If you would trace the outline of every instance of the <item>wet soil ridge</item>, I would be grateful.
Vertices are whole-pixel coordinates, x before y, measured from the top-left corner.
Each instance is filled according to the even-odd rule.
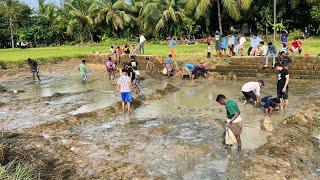
[[[239,78],[248,77],[265,78],[269,78],[276,74],[275,70],[270,68],[270,63],[272,63],[272,60],[269,61],[269,68],[263,69],[263,66],[265,62],[265,57],[232,57],[230,63],[227,65],[218,65],[212,72],[217,72],[223,75],[227,75],[231,74],[235,75]],[[317,61],[315,57],[292,57],[292,62],[290,66],[290,78],[295,79],[319,79],[320,71],[320,61]]]
[[[33,130],[38,129],[43,129],[48,128],[52,129],[53,127],[57,128],[61,126],[66,127],[66,126],[75,125],[79,124],[77,125],[88,123],[101,122],[108,118],[121,115],[122,113],[122,105],[121,101],[118,101],[118,102],[109,106],[108,107],[89,112],[81,113],[67,117],[57,121],[51,122],[34,127]],[[149,95],[143,95],[133,99],[133,101],[131,105],[132,110],[136,109],[143,105],[143,101],[150,100],[154,100],[163,98],[167,94],[175,92],[179,90],[180,89],[171,84],[167,84],[164,89],[158,89],[153,93]],[[65,93],[54,93],[58,95],[52,96],[49,97],[51,98],[56,96],[60,96]]]
[[[314,119],[314,116],[319,112],[319,104],[313,105],[305,111],[297,113],[285,120],[277,129],[270,138],[266,144],[260,147],[243,162],[240,165],[241,171],[246,174],[246,179],[317,179],[320,175],[320,145],[319,140],[314,136],[319,136],[320,132],[320,122]]]
[[[30,146],[25,142],[21,138],[18,142],[16,138],[19,138],[19,134],[13,133],[2,133],[0,138],[1,142],[0,151],[0,162],[2,166],[8,165],[13,162],[19,163],[20,165],[23,164],[25,170],[29,170],[33,179],[66,179],[75,172],[75,168],[71,162],[59,160],[59,159],[49,152],[45,152],[40,150],[35,146]],[[16,172],[17,176],[20,173]],[[10,167],[13,168],[18,168],[16,167]]]
[[[161,73],[163,68],[163,61],[164,57],[148,55],[138,55],[137,54],[136,59],[139,64],[139,68],[145,70],[146,74],[152,77],[153,78],[160,79],[164,77],[160,75],[162,74]],[[93,54],[87,54],[86,56],[85,54],[85,59],[89,61],[87,62],[94,63],[105,64],[110,56],[110,55],[101,54],[97,55]],[[121,63],[130,61],[132,59],[127,55],[123,55],[121,58]],[[122,66],[121,64],[120,67]]]
[[[21,130],[6,140],[11,141],[13,146],[24,152],[28,152],[29,156],[34,156],[33,151],[41,151],[40,156],[45,156],[38,159],[43,163],[41,158],[50,157],[49,165],[59,161],[58,165],[54,165],[53,168],[57,168],[57,175],[52,177],[59,177],[72,179],[78,177],[94,178],[109,177],[120,177],[124,179],[137,178],[145,178],[147,174],[144,167],[138,163],[134,163],[112,160],[105,162],[101,162],[101,166],[97,172],[96,167],[90,167],[99,162],[92,162],[94,158],[87,157],[94,153],[98,153],[108,151],[115,153],[115,156],[121,156],[123,150],[124,152],[129,148],[124,145],[114,150],[102,140],[96,140],[93,142],[86,132],[83,137],[82,131],[89,131],[91,134],[90,128],[96,123],[107,123],[105,120],[119,116],[121,113],[121,102],[117,102],[109,107],[90,112],[78,114],[70,117],[64,118],[58,121],[40,125],[30,128]],[[163,96],[176,91],[180,89],[168,83],[161,91]],[[141,98],[139,96],[132,104],[134,109],[143,105]],[[155,95],[151,95],[144,100],[154,99]],[[84,155],[88,152],[88,156]]]

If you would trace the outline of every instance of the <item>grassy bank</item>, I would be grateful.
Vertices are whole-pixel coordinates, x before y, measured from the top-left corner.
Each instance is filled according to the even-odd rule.
[[[53,60],[57,58],[65,58],[80,57],[86,54],[90,54],[98,52],[105,53],[109,53],[110,46],[118,43],[120,41],[107,41],[109,42],[95,44],[75,45],[52,47],[35,48],[25,49],[4,49],[0,50],[0,61],[7,63],[12,63],[19,64],[24,62],[28,57],[40,60]],[[207,45],[205,44],[199,44],[195,45],[178,45],[175,47],[178,61],[179,59],[188,60],[192,60],[206,57]],[[156,43],[147,42],[145,49],[145,54],[152,55],[165,56],[169,53],[168,42]],[[311,53],[312,55],[316,55],[320,53],[320,38],[310,38],[308,39],[302,40],[303,46],[303,53]],[[121,41],[120,45],[124,46],[124,40],[119,40]],[[279,49],[280,45],[280,42],[276,42],[276,45]],[[249,40],[246,44],[246,50],[249,46]],[[212,45],[212,50],[214,47]],[[214,49],[213,54],[215,54]]]

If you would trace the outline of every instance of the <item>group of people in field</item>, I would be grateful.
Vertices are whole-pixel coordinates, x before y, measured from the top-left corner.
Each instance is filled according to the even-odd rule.
[[[247,50],[247,56],[262,56],[266,57],[266,67],[268,64],[268,59],[271,58],[274,60],[272,65],[274,68],[275,60],[276,56],[281,53],[287,55],[291,53],[297,53],[300,55],[302,52],[302,43],[297,36],[289,45],[288,40],[288,31],[282,30],[280,38],[281,43],[280,44],[280,48],[278,52],[275,45],[271,42],[267,43],[260,38],[257,33],[253,33],[250,39],[250,45]],[[216,55],[219,56],[225,55],[230,56],[241,56],[245,55],[244,48],[245,50],[245,43],[247,40],[245,36],[241,34],[237,33],[232,33],[227,36],[223,36],[222,33],[216,32],[213,40],[211,36],[207,39],[208,43],[208,48],[207,57],[210,58],[211,56],[211,42],[214,41],[215,45]]]
[[[243,85],[241,89],[242,93],[245,98],[244,102],[242,105],[242,109],[248,102],[252,102],[254,108],[260,107],[259,105],[263,107],[266,115],[271,116],[272,112],[287,108],[288,104],[289,77],[289,73],[288,69],[284,68],[280,63],[276,63],[275,67],[278,72],[276,89],[277,89],[275,97],[268,95],[261,98],[260,89],[265,86],[265,82],[263,80],[259,80],[255,82],[248,82]],[[216,101],[220,104],[225,106],[227,114],[227,118],[228,118],[226,126],[226,132],[230,132],[234,135],[238,145],[238,154],[241,150],[241,137],[240,137],[242,130],[243,123],[240,115],[241,113],[240,109],[237,103],[233,100],[229,98],[222,94],[220,94],[216,97]],[[233,143],[227,144],[228,152],[231,153],[231,147]]]
[[[110,49],[110,54],[105,64],[106,71],[111,82],[115,82],[116,86],[116,95],[119,94],[122,102],[122,111],[130,116],[132,99],[132,90],[135,90],[138,94],[140,90],[136,83],[140,76],[139,68],[139,64],[134,53],[135,45],[132,49],[126,44],[124,49],[120,50],[120,47]],[[282,50],[277,53],[278,59],[273,61],[273,67],[278,71],[276,93],[277,96],[265,96],[261,98],[260,89],[265,86],[265,83],[262,79],[255,82],[247,82],[242,86],[241,91],[245,99],[241,107],[243,108],[248,102],[251,102],[255,108],[263,105],[264,111],[267,115],[271,115],[275,111],[281,109],[285,109],[288,105],[289,75],[289,64],[291,61],[287,54]],[[164,67],[165,75],[170,76],[174,75],[176,70],[178,75],[182,77],[187,76],[192,80],[197,75],[202,75],[206,78],[207,76],[207,72],[204,60],[202,60],[195,64],[188,63],[178,68],[174,67],[173,57],[175,56],[174,47],[176,43],[175,39],[171,38],[169,42],[169,54],[164,61]],[[241,140],[240,136],[242,131],[242,127],[241,110],[236,102],[222,94],[220,94],[216,97],[216,101],[220,104],[225,106],[227,114],[226,132],[230,132],[233,134],[238,145],[238,153],[241,149]],[[85,84],[88,79],[88,68],[85,61],[84,58],[78,66],[78,70],[80,74],[82,83]],[[33,79],[34,81],[36,76],[40,82],[38,66],[37,62],[29,58],[27,62],[33,75]],[[138,49],[141,54],[144,52],[144,48],[145,38],[141,34]],[[268,43],[266,58],[270,54],[277,54],[273,45],[274,44]],[[259,44],[257,47],[251,45],[249,55],[255,55],[260,52]],[[122,62],[120,52],[129,55],[131,61]],[[238,48],[230,44],[229,44],[228,48],[233,50],[237,48],[242,52],[243,48],[243,43],[240,43]],[[115,77],[117,71],[121,75],[116,79]],[[230,153],[232,144],[227,146]],[[263,41],[259,40],[251,40],[256,42],[260,41],[260,46]],[[260,38],[255,35],[251,38],[253,39]],[[242,42],[246,42],[242,38]]]

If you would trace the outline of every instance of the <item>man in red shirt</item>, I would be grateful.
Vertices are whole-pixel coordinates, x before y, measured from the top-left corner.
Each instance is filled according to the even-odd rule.
[[[293,52],[298,52],[299,54],[300,55],[302,51],[302,42],[297,38],[299,37],[295,37],[293,43],[292,41],[290,51]]]

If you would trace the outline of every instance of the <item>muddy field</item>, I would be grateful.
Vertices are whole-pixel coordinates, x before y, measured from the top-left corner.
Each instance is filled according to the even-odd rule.
[[[242,157],[227,158],[222,135],[226,117],[224,108],[208,97],[221,93],[241,102],[241,87],[244,82],[200,78],[192,82],[174,77],[169,79],[143,73],[144,79],[139,86],[142,94],[134,94],[134,111],[130,117],[121,113],[119,99],[114,93],[115,88],[106,77],[103,64],[97,63],[89,63],[90,74],[88,84],[82,86],[76,68],[80,60],[69,60],[40,66],[41,82],[32,83],[27,67],[1,71],[0,83],[3,87],[0,93],[0,129],[3,133],[3,138],[10,148],[2,149],[2,164],[16,157],[29,161],[34,161],[42,179],[245,179],[316,179],[320,174],[319,141],[314,137],[319,137],[319,121],[313,120],[313,115],[320,113],[317,107],[319,107],[320,86],[319,82],[295,82],[290,85],[290,105],[288,109],[272,116],[271,121],[274,129],[271,133],[262,129],[264,117],[262,109],[253,109],[250,105],[241,110],[244,121]],[[275,95],[275,81],[268,81],[266,86],[262,91],[262,95]],[[296,113],[308,109],[308,114]]]

